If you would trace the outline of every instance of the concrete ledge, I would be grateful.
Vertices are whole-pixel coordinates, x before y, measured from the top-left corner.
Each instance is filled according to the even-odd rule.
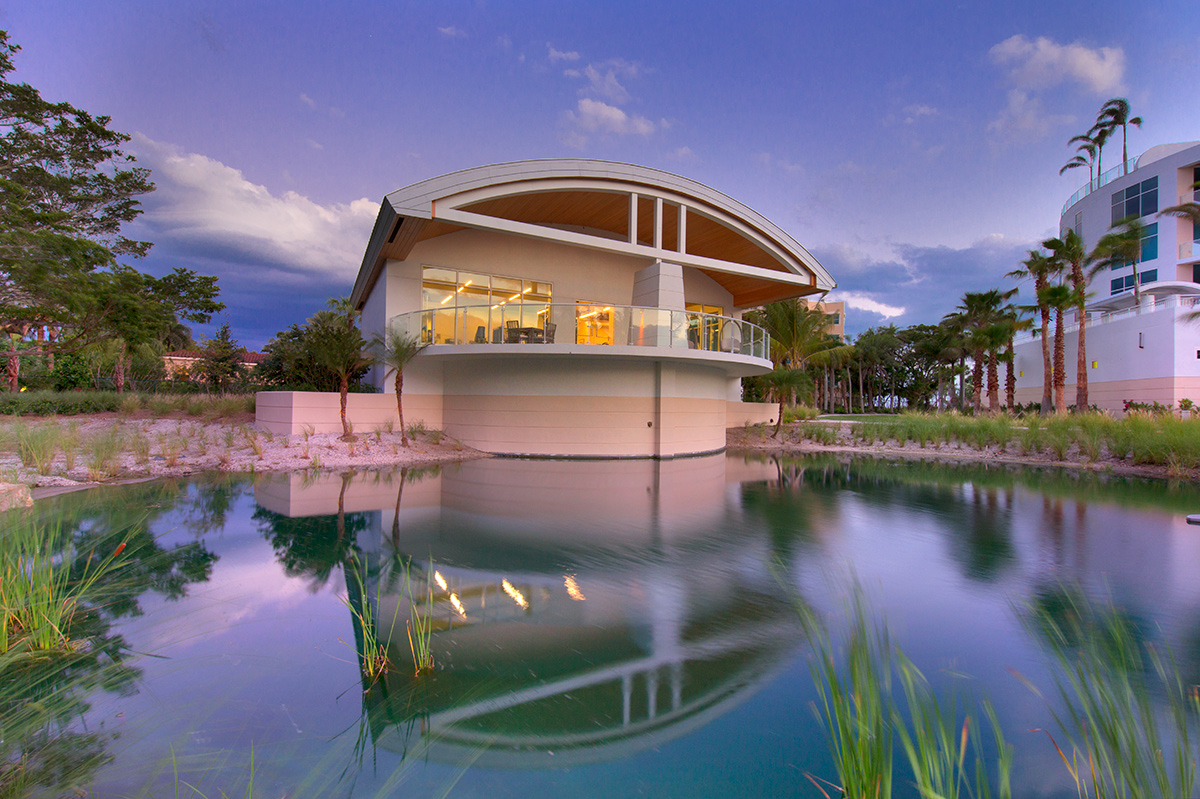
[[[758,424],[775,424],[778,410],[778,403],[727,401],[725,427],[730,428]]]
[[[256,397],[256,426],[273,434],[296,435],[309,429],[314,433],[341,432],[340,399],[338,392],[257,392]],[[347,419],[358,433],[369,433],[375,428],[398,423],[395,395],[351,393],[347,397]],[[421,422],[431,428],[441,428],[441,397],[416,394],[410,395],[406,392],[402,398],[406,425]]]

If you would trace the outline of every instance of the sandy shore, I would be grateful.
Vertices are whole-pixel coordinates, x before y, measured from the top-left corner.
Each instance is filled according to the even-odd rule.
[[[825,444],[801,438],[799,428],[804,422],[784,425],[778,438],[773,435],[774,427],[731,428],[727,433],[727,445],[730,450],[795,456],[824,453],[848,454],[954,463],[999,463],[1039,467],[1068,468],[1107,474],[1193,480],[1200,478],[1195,470],[1173,471],[1164,465],[1134,464],[1130,461],[1110,458],[1091,460],[1071,458],[1077,454],[1073,449],[1065,460],[1058,460],[1045,453],[1020,453],[1015,445],[1004,449],[989,447],[982,450],[960,442],[921,445],[913,441],[901,446],[894,442],[886,444],[866,443],[850,435],[853,423],[848,421],[818,420],[820,425],[841,427],[837,443]]]
[[[40,467],[21,463],[12,422],[0,423],[5,445],[0,451],[0,481],[31,486],[34,498],[99,484],[187,475],[210,471],[247,472],[295,471],[317,468],[340,469],[414,466],[491,457],[435,431],[410,440],[411,447],[402,447],[400,434],[383,431],[359,434],[357,442],[340,442],[338,434],[274,435],[255,429],[252,416],[207,422],[191,418],[157,418],[100,414],[19,422],[31,426],[57,424],[64,437],[53,458]]]

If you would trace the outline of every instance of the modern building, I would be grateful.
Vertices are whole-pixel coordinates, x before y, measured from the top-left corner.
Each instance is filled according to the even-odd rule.
[[[1200,228],[1189,220],[1159,213],[1162,208],[1200,200],[1192,185],[1200,180],[1200,142],[1159,145],[1107,172],[1080,189],[1065,204],[1060,221],[1060,231],[1075,230],[1089,250],[1117,223],[1133,216],[1145,226],[1139,263],[1125,263],[1091,279],[1086,317],[1086,333],[1089,403],[1106,410],[1122,411],[1126,401],[1153,402],[1176,406],[1181,399],[1200,401],[1200,325],[1189,320],[1200,307]],[[1041,400],[1043,374],[1041,344],[1037,334],[1019,339],[1015,349],[1018,404]],[[1079,321],[1072,313],[1065,330],[1067,402],[1074,403]]]
[[[512,162],[470,169],[423,181],[388,195],[382,203],[351,297],[368,335],[394,327],[429,344],[404,371],[404,413],[483,451],[513,455],[605,457],[670,457],[722,450],[727,426],[771,418],[770,406],[741,403],[740,378],[770,371],[769,340],[765,330],[742,319],[743,311],[774,301],[828,292],[836,284],[814,257],[770,220],[716,190],[678,175],[631,164],[575,159]],[[329,397],[260,394],[258,420],[270,429],[295,433],[304,425],[333,430],[337,415],[321,416],[337,406]],[[353,396],[350,418],[361,431],[395,416],[394,398]],[[386,393],[394,389],[378,370],[371,379]]]
[[[830,326],[827,331],[831,335],[836,335],[841,341],[846,341],[845,322],[846,306],[845,302],[833,302],[822,300],[805,299],[805,302],[810,309],[815,309],[832,317]]]

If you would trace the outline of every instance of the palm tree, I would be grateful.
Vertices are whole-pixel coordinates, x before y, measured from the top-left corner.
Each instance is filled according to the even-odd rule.
[[[1069,275],[1072,290],[1077,300],[1078,337],[1077,356],[1077,393],[1075,406],[1081,412],[1089,408],[1087,368],[1086,337],[1086,299],[1087,277],[1084,268],[1089,256],[1081,238],[1074,230],[1068,229],[1063,238],[1052,238],[1041,243],[1050,253],[1050,257],[1060,271]]]
[[[352,377],[371,365],[374,361],[356,324],[357,311],[350,305],[348,298],[329,300],[330,310],[318,312],[310,319],[308,325],[313,334],[312,339],[313,354],[317,362],[335,375],[338,379],[340,400],[340,416],[343,430],[342,441],[356,441],[349,425],[346,412],[349,382]]]
[[[1059,414],[1066,414],[1065,394],[1065,350],[1063,336],[1063,312],[1075,304],[1074,292],[1068,286],[1060,284],[1052,284],[1043,289],[1039,296],[1039,302],[1055,311],[1055,322],[1053,368],[1053,387],[1055,411]]]
[[[1006,296],[997,289],[982,292],[968,292],[964,294],[962,303],[958,306],[958,313],[950,315],[947,320],[960,325],[966,333],[967,345],[971,352],[974,363],[973,379],[974,387],[974,409],[977,414],[982,411],[983,372],[986,360],[989,371],[989,410],[994,411],[998,409],[998,384],[995,375],[995,348],[1002,345],[1000,335],[992,327],[1001,321],[1001,306]],[[986,357],[990,352],[991,358]]]
[[[405,428],[402,407],[402,392],[403,370],[408,363],[428,345],[418,337],[407,334],[395,328],[389,328],[384,335],[377,335],[372,338],[371,347],[377,363],[385,367],[385,378],[394,373],[394,385],[399,423],[403,446],[408,447],[409,443]]]
[[[1122,174],[1127,174],[1127,125],[1131,124],[1140,128],[1143,121],[1140,117],[1130,117],[1130,103],[1124,98],[1113,98],[1104,103],[1097,118],[1097,125],[1103,125],[1112,131],[1119,125],[1122,131]]]
[[[1136,304],[1140,304],[1140,277],[1137,264],[1141,261],[1142,241],[1145,235],[1144,225],[1134,216],[1120,222],[1098,241],[1096,246],[1086,259],[1091,265],[1088,274],[1089,280],[1104,271],[1132,264],[1134,272],[1134,295]]]
[[[1193,222],[1194,225],[1200,226],[1200,202],[1194,201],[1168,207],[1161,210],[1158,215],[1169,215],[1189,219]],[[1200,190],[1200,181],[1191,185],[1192,190]]]
[[[772,357],[777,364],[792,368],[802,368],[812,355],[837,344],[826,334],[833,323],[833,317],[816,308],[811,308],[801,298],[768,304],[754,314],[754,321],[766,329],[772,340]]]
[[[775,429],[773,435],[778,438],[784,415],[784,405],[792,396],[802,394],[810,384],[810,379],[803,369],[795,368],[777,368],[760,378],[772,397],[779,405]]]
[[[1050,308],[1041,302],[1041,293],[1049,284],[1051,277],[1057,273],[1054,262],[1040,251],[1032,250],[1022,264],[1024,268],[1012,271],[1005,276],[1019,280],[1027,278],[1033,278],[1036,304],[1030,308],[1039,311],[1041,322],[1041,335],[1043,359],[1043,391],[1040,414],[1044,416],[1049,415],[1053,403],[1052,394],[1052,367],[1049,332]]]
[[[1087,166],[1089,170],[1089,190],[1093,187],[1095,176],[1095,168],[1097,152],[1096,142],[1089,136],[1085,134],[1070,138],[1068,145],[1078,142],[1077,152],[1060,170],[1060,175],[1070,169]]]

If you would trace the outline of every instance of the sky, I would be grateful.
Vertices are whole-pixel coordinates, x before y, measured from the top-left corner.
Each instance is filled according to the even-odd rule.
[[[1200,139],[1200,16],[1193,0],[1135,3],[984,0],[958,3],[670,2],[342,2],[0,0],[0,25],[21,48],[11,80],[30,83],[46,96],[110,117],[157,186],[129,234],[155,243],[149,257],[134,265],[156,275],[179,266],[218,276],[227,311],[194,332],[206,336],[227,320],[240,343],[254,349],[350,290],[383,195],[420,180],[467,167],[526,158],[581,157],[631,162],[675,172],[711,186],[761,212],[803,244],[832,274],[839,287],[828,298],[847,302],[847,333],[882,324],[936,323],[969,291],[996,287],[1042,239],[1056,234],[1063,201],[1088,180],[1080,169],[1057,174],[1074,152],[1066,141],[1089,128],[1105,99],[1125,96],[1145,124],[1128,132],[1130,157],[1157,144]],[[1120,163],[1120,137],[1104,151],[1105,165]]]

